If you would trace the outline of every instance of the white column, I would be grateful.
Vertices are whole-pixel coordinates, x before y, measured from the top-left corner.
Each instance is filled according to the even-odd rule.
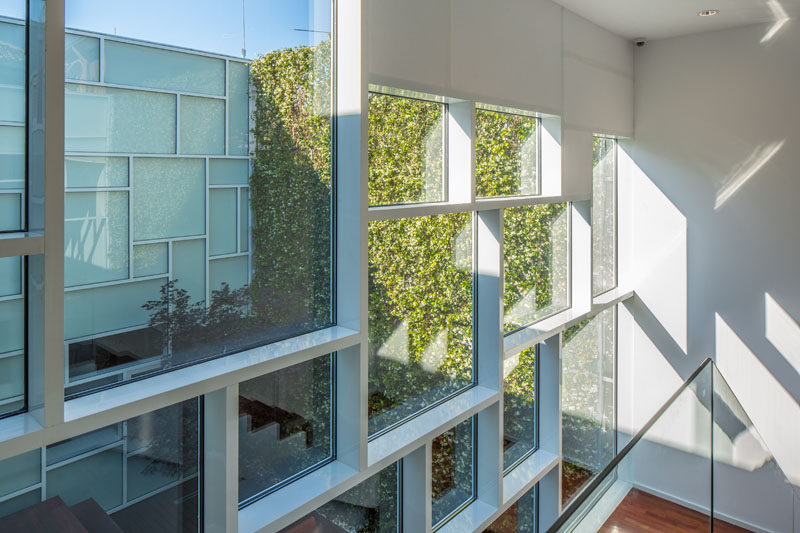
[[[238,427],[238,384],[206,394],[204,398],[204,445],[203,468],[204,488],[203,492],[204,502],[204,530],[208,532],[232,532],[238,529],[238,477],[239,472]]]
[[[556,334],[539,345],[538,370],[539,374],[539,392],[538,396],[540,417],[539,422],[539,448],[554,454],[561,458],[561,339],[560,334]],[[561,509],[561,466],[559,460],[559,466],[551,470],[539,483],[539,526],[542,531],[546,530],[559,516]]]
[[[403,531],[425,533],[431,531],[432,511],[431,499],[432,495],[431,480],[431,446],[429,442],[405,457],[402,462],[403,481],[402,486],[402,515]]]
[[[448,106],[448,144],[447,148],[448,158],[448,199],[450,203],[468,203],[474,201],[475,191],[474,150],[474,126],[475,106],[473,101],[451,101]]]

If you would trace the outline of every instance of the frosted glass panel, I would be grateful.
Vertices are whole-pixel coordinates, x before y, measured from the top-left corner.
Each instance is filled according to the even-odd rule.
[[[41,453],[38,448],[29,452],[24,453],[11,458],[0,461],[0,496],[4,496],[32,486],[41,481]]]
[[[0,414],[4,414],[22,408],[24,404],[23,400],[25,372],[24,367],[24,355],[20,355],[0,358]]]
[[[21,271],[21,258],[17,257],[10,257],[6,258],[0,258],[0,297],[16,295],[21,293],[21,281],[20,277]]]
[[[249,250],[249,189],[241,189],[240,208],[240,231],[239,235],[240,239],[240,251],[245,252]]]
[[[128,186],[128,158],[118,157],[103,157],[67,156],[65,163],[65,172],[66,188],[90,188],[123,187]]]
[[[176,109],[176,97],[172,95],[123,89],[67,84],[65,100],[65,151],[72,152],[151,153],[158,154],[175,153]]]
[[[236,257],[214,260],[210,262],[209,268],[210,286],[211,290],[219,290],[224,282],[228,284],[232,290],[238,289],[245,286],[248,282],[247,267],[248,269],[248,258],[245,256]]]
[[[25,128],[20,126],[0,126],[0,190],[5,189],[24,189],[24,185],[25,169],[24,164],[25,142]]]
[[[21,350],[23,349],[24,323],[24,303],[22,299],[13,299],[15,300],[0,301],[0,354]]]
[[[133,273],[134,277],[139,277],[163,274],[168,272],[168,243],[155,243],[151,244],[137,245],[133,247]]]
[[[99,82],[99,39],[82,35],[66,34],[65,45],[65,78],[73,80]]]
[[[135,158],[133,164],[134,173],[133,194],[134,241],[161,239],[205,234],[205,179],[204,160],[197,159]]]
[[[65,239],[64,243],[65,257],[65,286],[83,285],[128,278],[129,261],[128,220],[128,192],[93,192],[65,193]]]
[[[172,279],[176,281],[176,286],[187,291],[192,301],[205,300],[205,243],[203,239],[187,241],[175,241],[172,246],[173,257],[172,262]]]
[[[105,40],[105,82],[115,84],[223,96],[225,88],[225,62],[220,59],[109,40]]]
[[[229,155],[249,155],[249,102],[248,98],[249,68],[246,64],[235,62],[230,62],[229,85]]]
[[[0,192],[0,231],[15,231],[21,228],[21,194],[4,193]]]
[[[4,53],[0,53],[0,121],[15,122],[25,122],[25,25],[0,22],[0,49],[4,49]]]
[[[182,96],[180,100],[181,104],[181,154],[224,154],[225,126],[224,122],[225,116],[225,104],[223,100],[197,97]]]
[[[209,179],[211,185],[234,185],[239,184],[244,185],[248,184],[249,178],[249,162],[245,159],[211,159],[209,162]]]
[[[159,291],[165,280],[157,279],[75,291],[67,291],[65,295],[65,340],[90,335],[94,335],[113,330],[143,325],[148,322],[149,312],[140,307],[149,300],[158,300]]]
[[[92,497],[105,511],[117,507],[122,504],[122,446],[99,453],[55,469],[51,470],[47,473],[47,498],[59,496],[69,507]]]
[[[210,256],[236,253],[236,237],[237,220],[236,189],[210,189],[210,203],[209,209],[210,217]]]

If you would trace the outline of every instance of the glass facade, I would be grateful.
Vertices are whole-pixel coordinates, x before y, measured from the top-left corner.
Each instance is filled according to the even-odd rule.
[[[491,197],[537,195],[540,190],[538,134],[538,119],[531,115],[521,111],[479,105],[476,110],[475,119],[476,140],[475,153],[476,192],[478,197]]]
[[[0,415],[16,412],[25,407],[25,340],[24,336],[25,326],[25,286],[24,259],[19,257],[0,258]]]
[[[180,11],[197,8],[189,1],[109,6],[98,1],[66,0],[66,14],[67,30],[65,62],[65,343],[67,397],[319,329],[332,324],[332,164],[331,5],[315,1],[296,9],[287,20],[274,18],[261,6],[214,6],[202,22],[212,25],[204,32],[192,27]],[[295,28],[306,30],[281,39],[252,38],[250,48],[239,48],[227,30],[241,36],[241,24],[229,29],[231,15],[264,34]],[[290,109],[274,105],[275,100],[301,92],[305,99]],[[163,15],[161,22],[138,17],[149,5]]]
[[[393,425],[473,383],[472,332],[472,309],[473,287],[472,262],[472,225],[469,213],[374,222],[369,224],[369,433],[373,434]]]
[[[597,474],[609,463],[616,453],[616,317],[615,308],[609,308],[597,315],[563,332],[561,401],[562,405],[562,501],[568,502]]]
[[[565,203],[509,208],[504,210],[504,296],[505,308],[504,331],[508,333],[569,307],[570,303],[569,283],[570,269],[570,253],[569,240],[570,224],[569,205]]]
[[[333,402],[334,395],[333,380],[334,355],[329,355],[302,363],[241,383],[239,387],[239,499],[242,504],[250,503],[291,479],[332,459],[334,455]]]
[[[537,380],[537,346],[504,360],[504,377],[503,424],[504,428],[503,443],[503,464],[504,470],[511,468],[536,448],[537,444],[537,409],[536,402]]]
[[[26,109],[26,63],[28,59],[26,33],[27,4],[25,0],[10,0],[0,3],[0,71],[0,232],[18,231],[26,228]]]
[[[536,486],[523,495],[483,532],[485,533],[536,533]]]
[[[334,532],[396,533],[401,532],[400,499],[401,489],[400,462],[387,467],[350,490],[335,498],[281,531],[281,533]]]
[[[0,462],[0,531],[14,526],[32,530],[36,527],[56,527],[66,529],[74,524],[104,528],[109,531],[142,532],[167,533],[201,531],[201,457],[200,401],[193,399],[39,449],[34,450]]]
[[[593,152],[592,230],[592,262],[593,266],[592,277],[593,294],[597,295],[616,287],[617,281],[617,190],[617,160],[616,156],[617,142],[614,138],[594,137]]]
[[[476,419],[470,418],[433,439],[431,446],[432,464],[431,486],[432,490],[432,521],[434,527],[443,524],[445,520],[475,498],[475,431]]]

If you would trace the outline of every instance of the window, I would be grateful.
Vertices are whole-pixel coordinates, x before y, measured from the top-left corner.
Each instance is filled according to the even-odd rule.
[[[536,486],[522,496],[483,532],[486,533],[534,533],[537,531],[536,524]]]
[[[453,214],[369,223],[369,434],[375,434],[471,385],[473,381],[472,322],[473,275],[472,270],[472,222],[469,214]]]
[[[0,416],[20,411],[25,407],[25,340],[24,336],[25,326],[25,291],[24,260],[19,257],[0,258]]]
[[[477,197],[484,197],[538,195],[540,190],[538,136],[538,118],[523,111],[479,105],[476,110],[475,121],[476,139],[475,156]]]
[[[568,502],[597,474],[609,463],[616,453],[616,310],[612,307],[563,332],[562,367],[562,477],[562,502]]]
[[[289,481],[331,460],[334,456],[333,391],[334,355],[329,355],[292,366],[276,372],[241,383],[239,387],[239,498],[242,506],[249,504]]]
[[[617,163],[616,158],[617,142],[614,138],[600,137],[594,137],[593,152],[592,234],[592,259],[593,265],[592,278],[593,294],[597,295],[612,289],[616,286],[617,282],[616,264],[617,260]]]
[[[533,347],[504,361],[504,411],[503,424],[504,428],[503,463],[504,470],[508,470],[517,464],[535,450],[537,445],[537,406],[536,402],[537,380],[537,347]]]
[[[446,187],[445,147],[447,117],[446,105],[431,99],[436,99],[427,95],[399,96],[372,91],[369,95],[369,205],[386,205],[419,202],[440,202],[447,200]]]
[[[171,406],[58,443],[28,452],[0,462],[0,530],[6,530],[13,523],[22,528],[47,527],[61,529],[74,524],[99,524],[110,530],[113,525],[126,532],[147,530],[156,533],[201,531],[201,499],[200,408],[199,401],[195,399]],[[34,523],[30,514],[12,518],[7,516],[25,509],[33,511],[39,523]]]
[[[570,221],[568,203],[558,203],[504,209],[504,268],[505,332],[509,333],[569,307],[569,227]]]
[[[184,13],[197,10],[193,2],[113,4],[95,1],[66,0],[66,31],[65,83],[65,347],[68,397],[319,329],[332,324],[332,87],[331,6],[322,1],[302,5],[278,19],[261,3],[219,5],[187,20]],[[140,18],[147,9],[158,10],[160,17]]]
[[[475,419],[471,418],[457,425],[434,439],[431,446],[432,458],[432,521],[435,529],[475,498],[476,477],[475,472],[475,449],[474,445]]]
[[[327,532],[351,531],[381,533],[400,533],[400,523],[401,463],[399,462],[385,468],[378,473],[284,529],[281,533],[302,533],[310,531]]]

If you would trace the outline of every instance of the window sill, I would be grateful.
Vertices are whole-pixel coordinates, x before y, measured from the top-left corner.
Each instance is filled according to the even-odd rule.
[[[0,441],[3,445],[0,449],[0,460],[6,459],[33,449],[42,445],[44,440],[44,427],[29,413],[17,414],[0,420]]]
[[[519,497],[528,491],[546,475],[549,471],[558,466],[559,462],[558,456],[550,452],[539,449],[507,474],[503,477],[503,504],[504,508],[511,505]]]
[[[476,385],[455,397],[369,442],[368,447],[368,464],[370,469],[374,468],[380,469],[401,458],[420,445],[421,441],[434,438],[449,428],[474,415],[492,403],[498,401],[500,396],[498,392],[483,386]]]
[[[481,500],[475,500],[438,529],[436,533],[461,533],[467,531],[481,531],[490,524],[492,516],[496,513],[497,509],[491,505]]]
[[[35,232],[20,232],[0,233],[0,240],[2,243],[0,257],[16,257],[21,256],[36,255],[44,253],[44,235],[40,230]]]

